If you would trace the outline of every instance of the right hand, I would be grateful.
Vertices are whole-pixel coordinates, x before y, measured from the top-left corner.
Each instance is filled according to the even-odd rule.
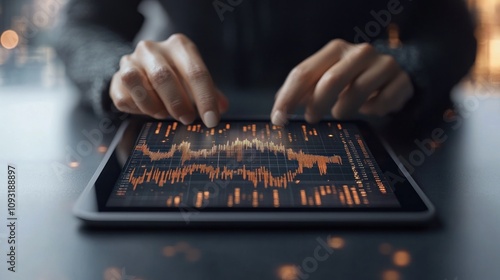
[[[166,119],[169,115],[184,124],[190,124],[196,119],[196,113],[195,106],[204,123],[208,127],[213,127],[217,125],[220,119],[220,114],[228,109],[228,100],[215,86],[210,74],[195,45],[190,39],[181,34],[174,34],[166,40],[161,42],[141,41],[132,54],[126,55],[121,58],[119,71],[115,73],[112,79],[110,89],[110,96],[115,106],[121,111],[133,114],[143,114],[151,116],[157,119]]]

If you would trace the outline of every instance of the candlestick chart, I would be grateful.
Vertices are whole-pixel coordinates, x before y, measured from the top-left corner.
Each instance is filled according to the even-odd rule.
[[[183,207],[207,208],[214,207],[255,208],[306,207],[310,208],[333,207],[391,207],[398,204],[390,186],[385,178],[356,126],[350,123],[324,122],[314,125],[303,122],[293,122],[286,126],[276,126],[264,121],[248,122],[222,122],[217,128],[206,128],[200,123],[185,126],[174,121],[170,122],[150,122],[145,124],[108,201],[108,206],[126,206],[178,208]]]

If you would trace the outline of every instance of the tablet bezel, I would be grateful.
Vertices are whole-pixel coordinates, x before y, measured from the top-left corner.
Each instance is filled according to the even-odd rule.
[[[205,224],[228,223],[235,224],[254,222],[262,224],[285,223],[332,223],[336,224],[383,223],[410,223],[415,224],[431,220],[435,212],[434,207],[403,166],[387,143],[380,138],[366,123],[359,121],[346,121],[357,125],[363,136],[368,146],[385,174],[388,170],[397,180],[395,190],[398,200],[401,204],[402,208],[301,208],[276,210],[269,208],[252,211],[252,207],[248,209],[218,208],[198,208],[188,206],[171,209],[141,208],[115,209],[102,209],[106,202],[120,173],[117,168],[121,169],[117,162],[113,162],[118,144],[123,136],[126,129],[131,125],[137,125],[142,120],[127,120],[120,126],[103,159],[96,172],[75,205],[74,210],[75,215],[89,224],[104,225],[162,224],[176,226],[199,224]],[[263,121],[263,119],[251,118],[224,120],[225,122],[248,121]],[[110,172],[114,172],[115,176],[110,176]]]

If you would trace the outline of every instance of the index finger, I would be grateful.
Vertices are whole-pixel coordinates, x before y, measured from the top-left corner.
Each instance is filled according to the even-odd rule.
[[[338,62],[349,45],[347,42],[340,40],[333,40],[317,52],[301,63],[291,71],[282,87],[277,94],[275,103],[272,110],[271,117],[272,122],[277,125],[284,125],[287,121],[286,115],[292,112],[303,97],[304,94],[310,93],[323,74],[333,65]]]
[[[185,36],[180,34],[172,35],[166,42],[172,47],[167,48],[167,56],[173,63],[178,74],[183,78],[185,86],[189,88],[188,91],[192,93],[199,113],[203,121],[207,127],[215,127],[218,123],[220,119],[220,115],[217,102],[217,91],[211,76],[203,60],[194,43]]]

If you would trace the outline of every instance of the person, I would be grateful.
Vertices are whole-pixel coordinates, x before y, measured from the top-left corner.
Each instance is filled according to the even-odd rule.
[[[138,11],[139,0],[118,1],[70,0],[67,7],[67,17],[60,30],[56,48],[65,65],[69,76],[83,94],[85,100],[99,115],[116,109],[126,113],[147,115],[161,120],[170,116],[187,125],[199,116],[207,127],[215,127],[230,104],[218,86],[230,84],[241,87],[257,85],[275,87],[277,91],[270,119],[276,125],[286,125],[289,115],[299,108],[304,109],[305,120],[313,124],[328,114],[338,119],[355,118],[360,115],[390,116],[411,121],[423,120],[432,112],[442,113],[443,108],[450,104],[449,90],[467,73],[474,62],[476,49],[473,24],[464,1],[450,0],[365,0],[343,1],[238,0],[190,1],[158,0],[169,17],[168,33],[163,41],[142,41],[134,46],[133,41],[145,19]]]

